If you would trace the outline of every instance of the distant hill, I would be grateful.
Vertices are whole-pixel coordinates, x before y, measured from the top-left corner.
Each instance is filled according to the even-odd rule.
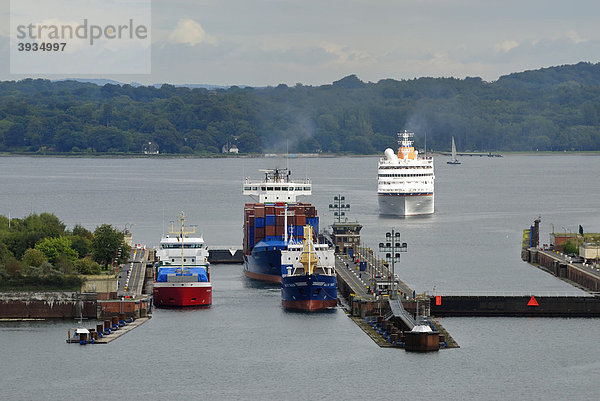
[[[366,83],[353,74],[327,85],[315,86],[296,85],[292,87],[283,84],[264,88],[159,84],[150,87],[107,80],[69,80],[53,81],[34,79],[0,82],[0,152],[75,153],[87,154],[118,153],[138,153],[157,146],[160,153],[209,155],[235,144],[241,153],[337,153],[366,154],[382,153],[386,147],[396,147],[396,132],[406,129],[414,131],[416,146],[423,148],[425,133],[429,150],[449,150],[452,135],[459,151],[600,150],[600,64],[579,63],[505,75],[491,83],[477,77],[455,78],[422,78],[407,80],[383,79],[376,83]]]
[[[497,82],[497,85],[514,87],[524,85],[530,88],[536,88],[545,89],[561,85],[600,86],[600,64],[596,64],[581,62],[575,65],[565,65],[556,67],[544,68],[537,70],[532,70],[518,73],[514,73],[500,77]]]
[[[125,84],[121,82],[108,79],[102,79],[80,78],[63,78],[65,79],[61,79],[53,80],[53,82],[72,81],[86,83],[91,83],[99,86],[103,86],[107,84],[115,85],[119,85],[121,86]]]
[[[144,85],[136,82],[132,82],[128,84],[121,82],[109,79],[76,78],[64,78],[62,79],[52,80],[52,82],[57,82],[72,81],[86,83],[91,83],[99,86],[103,86],[107,84],[114,85],[120,85],[118,86],[129,85],[135,87],[145,86]],[[179,87],[193,88],[216,89],[225,89],[229,87],[227,86],[207,84],[175,84],[172,86]],[[158,88],[167,83],[158,83],[150,85],[154,87]]]

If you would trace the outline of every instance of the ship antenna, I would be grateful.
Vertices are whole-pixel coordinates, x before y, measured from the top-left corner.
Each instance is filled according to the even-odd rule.
[[[183,277],[184,273],[184,212],[182,211],[180,216],[181,226],[181,274]]]

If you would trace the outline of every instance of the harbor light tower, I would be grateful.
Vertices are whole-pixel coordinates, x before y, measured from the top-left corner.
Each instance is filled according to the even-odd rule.
[[[329,205],[329,210],[334,211],[334,217],[338,223],[341,222],[342,217],[345,217],[345,212],[350,209],[350,204],[345,204],[345,197],[341,195],[335,195],[334,198],[334,203]]]
[[[339,195],[334,195],[334,203],[329,205],[329,210],[334,211],[334,222],[332,225],[332,234],[331,236],[337,252],[352,255],[356,252],[356,248],[360,245],[360,231],[363,226],[356,221],[350,223],[346,217],[346,213],[350,208],[350,204],[346,203],[345,196]],[[342,216],[345,219],[342,221]]]
[[[391,271],[389,291],[390,291],[390,299],[395,299],[397,294],[395,272],[395,263],[396,261],[400,262],[400,254],[407,251],[407,242],[401,242],[401,234],[393,229],[391,231],[386,233],[386,242],[379,242],[379,248],[380,252],[384,252],[384,256],[387,261],[391,263]]]

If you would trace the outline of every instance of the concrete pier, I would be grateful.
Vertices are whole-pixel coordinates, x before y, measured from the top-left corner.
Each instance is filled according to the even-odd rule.
[[[147,322],[151,318],[146,317],[142,318],[136,319],[132,322],[128,323],[121,327],[117,330],[111,332],[110,334],[104,335],[100,338],[99,337],[92,342],[91,343],[91,338],[87,338],[86,340],[88,344],[107,344],[117,339],[143,324]],[[80,343],[80,337],[75,335],[77,329],[75,327],[68,332],[73,335],[67,338],[66,343]]]

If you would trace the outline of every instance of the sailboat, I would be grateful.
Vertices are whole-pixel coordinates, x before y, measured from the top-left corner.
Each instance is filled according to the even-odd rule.
[[[447,164],[455,164],[453,165],[461,164],[461,162],[457,159],[456,155],[457,156],[456,146],[455,144],[454,137],[452,137],[452,159],[449,161],[447,161]]]

